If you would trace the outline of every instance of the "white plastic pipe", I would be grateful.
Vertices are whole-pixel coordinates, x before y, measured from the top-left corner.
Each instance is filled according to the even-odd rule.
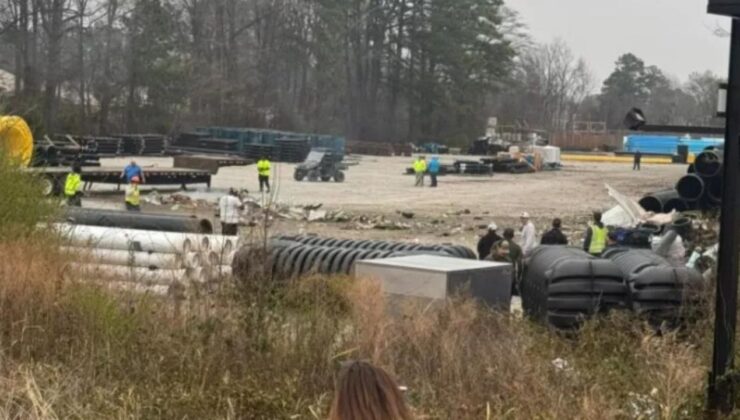
[[[95,280],[108,280],[112,277],[119,280],[144,284],[172,285],[187,280],[186,270],[152,270],[140,267],[128,267],[112,265],[70,263],[68,274],[76,274],[84,278]]]
[[[179,269],[184,268],[183,257],[177,254],[172,254],[145,252],[141,252],[93,248],[63,247],[61,251],[68,253],[77,258],[77,262],[82,262],[109,265],[130,266],[163,269]]]
[[[218,253],[229,254],[235,250],[239,241],[239,236],[206,235],[201,235],[201,249],[206,250],[210,250]]]
[[[136,251],[166,253],[176,253],[189,252],[197,247],[200,239],[195,235],[177,233],[127,229],[110,228],[80,225],[60,224],[54,224],[53,228],[58,232],[69,239],[70,243],[75,246],[109,249],[128,250],[132,249]]]

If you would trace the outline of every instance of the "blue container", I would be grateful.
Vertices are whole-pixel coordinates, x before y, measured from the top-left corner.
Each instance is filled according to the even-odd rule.
[[[701,153],[706,147],[716,147],[724,145],[724,139],[720,138],[704,138],[696,139],[681,137],[673,135],[630,135],[625,137],[624,144],[624,151],[633,153],[639,150],[640,152],[650,154],[677,154],[679,144],[688,146],[689,152],[696,154]]]

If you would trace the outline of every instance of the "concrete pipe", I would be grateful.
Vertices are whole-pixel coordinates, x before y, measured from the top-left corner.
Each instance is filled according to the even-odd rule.
[[[695,174],[690,174],[682,177],[677,183],[676,188],[680,197],[685,200],[691,202],[699,201],[704,194],[705,190],[705,182],[701,177]]]
[[[704,178],[709,178],[721,175],[723,163],[723,151],[716,149],[706,150],[696,156],[694,164],[695,172]]]
[[[212,234],[213,227],[209,219],[185,216],[110,210],[80,208],[76,207],[66,207],[64,214],[65,221],[75,224],[145,230],[172,232]]]
[[[675,210],[677,212],[682,212],[690,210],[691,206],[684,200],[679,197],[673,198],[666,201],[663,206],[663,213],[669,213]]]
[[[645,210],[649,212],[658,213],[664,212],[667,201],[680,199],[679,192],[675,189],[666,190],[648,194],[638,201],[639,205]]]
[[[120,280],[145,284],[152,284],[169,285],[178,283],[187,280],[187,275],[186,270],[182,269],[176,270],[152,270],[140,267],[126,267],[114,265],[92,264],[86,264],[74,263],[69,266],[75,272],[81,276],[93,280],[108,280],[112,277]]]
[[[88,262],[97,264],[108,265],[143,267],[154,269],[179,269],[185,266],[183,257],[177,254],[171,254],[117,250],[90,248],[63,247],[62,251],[76,256],[81,258],[80,262]]]
[[[137,283],[123,282],[111,282],[106,285],[107,288],[116,291],[140,294],[146,294],[160,296],[167,296],[170,291],[170,286],[166,285],[149,285]]]
[[[238,245],[239,236],[203,235],[202,235],[200,239],[200,245],[202,250],[208,250],[220,253],[227,254],[233,253]]]
[[[195,236],[179,233],[167,233],[163,232],[127,229],[109,228],[92,226],[59,224],[55,224],[51,227],[70,241],[72,245],[76,246],[108,249],[127,250],[161,253],[188,253],[195,249],[198,243]]]

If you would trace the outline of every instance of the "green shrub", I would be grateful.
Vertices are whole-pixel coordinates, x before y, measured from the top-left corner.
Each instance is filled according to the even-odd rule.
[[[43,198],[41,178],[24,170],[0,153],[0,190],[2,194],[0,200],[0,240],[6,240],[28,235],[34,231],[38,223],[48,220],[53,213],[55,208],[54,203]]]

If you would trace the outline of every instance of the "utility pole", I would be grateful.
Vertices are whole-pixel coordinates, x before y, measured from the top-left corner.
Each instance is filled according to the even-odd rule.
[[[712,369],[709,376],[708,395],[708,409],[710,414],[716,415],[719,411],[728,415],[734,408],[734,389],[737,375],[734,370],[734,351],[737,309],[738,277],[739,273],[738,260],[738,243],[737,239],[740,235],[740,19],[740,0],[709,0],[708,13],[732,17],[732,27],[727,95],[723,183],[720,225],[720,235],[716,297],[716,310]]]

